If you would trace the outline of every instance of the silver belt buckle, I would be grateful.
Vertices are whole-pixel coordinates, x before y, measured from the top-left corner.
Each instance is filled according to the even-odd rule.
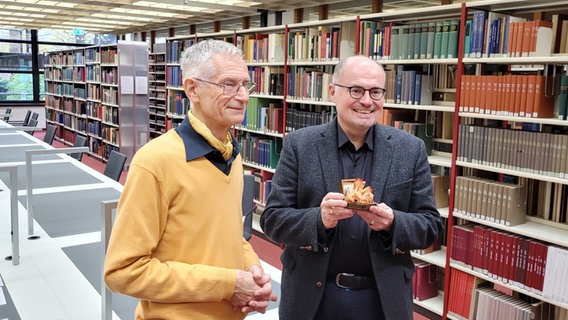
[[[354,276],[354,274],[346,273],[338,273],[336,276],[335,282],[338,287],[344,289],[349,289],[349,288],[340,284],[340,280],[342,276]]]

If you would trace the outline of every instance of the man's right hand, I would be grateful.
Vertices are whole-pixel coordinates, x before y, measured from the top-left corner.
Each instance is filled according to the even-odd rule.
[[[323,224],[326,229],[334,228],[337,224],[339,220],[350,218],[354,215],[354,211],[350,209],[346,209],[347,203],[344,199],[345,197],[342,193],[330,192],[324,196],[320,205],[321,216]]]

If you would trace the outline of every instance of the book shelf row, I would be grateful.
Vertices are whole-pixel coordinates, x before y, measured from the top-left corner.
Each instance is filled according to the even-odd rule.
[[[81,134],[88,137],[87,144],[92,155],[106,159],[112,150],[118,150],[128,155],[128,164],[136,149],[147,141],[148,129],[148,55],[146,43],[120,41],[115,45],[94,46],[78,49],[48,52],[45,68],[46,96],[46,118],[49,123],[58,125],[57,138],[68,144],[72,144],[74,140],[73,135]]]
[[[568,135],[563,133],[538,132],[523,130],[504,129],[493,127],[459,124],[459,131],[457,160],[511,170],[516,170],[540,175],[566,179],[568,170]]]

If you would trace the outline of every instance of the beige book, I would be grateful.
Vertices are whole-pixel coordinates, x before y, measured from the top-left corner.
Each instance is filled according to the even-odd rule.
[[[502,185],[502,189],[504,192],[504,207],[505,211],[504,218],[504,224],[507,226],[514,226],[520,224],[525,223],[526,219],[527,194],[527,190],[525,186],[522,186],[507,184]]]

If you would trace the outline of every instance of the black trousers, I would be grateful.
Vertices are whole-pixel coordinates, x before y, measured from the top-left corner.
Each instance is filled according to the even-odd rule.
[[[314,320],[384,320],[384,317],[377,289],[375,288],[359,290],[350,290],[337,287],[334,282],[327,282],[326,285],[323,298],[321,302]]]

